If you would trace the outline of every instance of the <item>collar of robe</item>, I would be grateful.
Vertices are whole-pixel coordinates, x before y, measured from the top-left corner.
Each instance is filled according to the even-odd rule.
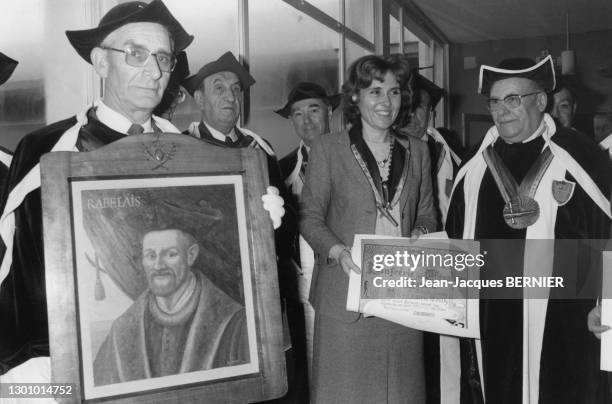
[[[201,280],[195,272],[194,275],[196,278],[195,288],[191,296],[182,308],[175,313],[167,313],[160,308],[156,300],[156,296],[152,293],[149,293],[148,300],[148,308],[154,320],[163,326],[168,327],[175,326],[183,324],[191,318],[198,305],[201,292]]]

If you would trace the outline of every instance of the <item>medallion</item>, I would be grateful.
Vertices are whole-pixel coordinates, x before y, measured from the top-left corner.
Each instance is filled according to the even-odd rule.
[[[509,227],[516,229],[523,229],[535,223],[539,217],[540,212],[538,203],[531,197],[523,195],[517,195],[505,204],[503,211],[504,218]]]

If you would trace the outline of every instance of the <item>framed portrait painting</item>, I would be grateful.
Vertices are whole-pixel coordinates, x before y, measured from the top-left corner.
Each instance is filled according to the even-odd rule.
[[[284,394],[286,385],[276,266],[271,222],[259,199],[267,186],[265,159],[256,149],[223,149],[184,135],[149,135],[128,137],[90,153],[49,153],[41,161],[45,258],[53,382],[74,383],[76,402],[202,402],[244,402],[271,399]]]

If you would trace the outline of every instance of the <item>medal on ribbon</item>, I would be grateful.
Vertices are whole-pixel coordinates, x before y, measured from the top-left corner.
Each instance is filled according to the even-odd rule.
[[[491,144],[483,151],[483,155],[488,167],[491,172],[505,203],[502,213],[505,221],[508,226],[514,229],[524,229],[534,224],[539,219],[540,209],[538,204],[534,198],[537,188],[545,172],[552,160],[553,155],[548,147],[543,150],[525,176],[525,177],[519,186],[517,182],[492,146]]]
[[[399,201],[400,196],[406,180],[407,174],[407,170],[403,170],[402,175],[396,188],[393,200],[389,200],[389,191],[387,183],[383,182],[380,192],[377,187],[368,168],[366,163],[354,144],[351,146],[351,150],[372,189],[375,199],[377,209],[381,215],[387,219],[394,226],[398,228],[399,224],[396,219],[392,216],[390,211],[392,207],[396,205]],[[396,142],[392,138],[391,142]],[[390,147],[394,147],[393,143]]]

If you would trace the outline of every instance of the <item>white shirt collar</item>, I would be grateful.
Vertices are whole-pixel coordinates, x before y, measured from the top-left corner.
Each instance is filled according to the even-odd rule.
[[[531,135],[526,139],[521,142],[523,143],[527,143],[535,139],[540,136],[544,133],[544,127],[545,123],[544,121],[544,117],[542,117],[542,119],[538,127],[532,135]]]
[[[226,138],[226,135],[225,135],[211,126],[206,123],[206,121],[202,120],[202,121],[207,128],[211,135],[216,139],[220,141],[224,142]],[[237,141],[237,136],[235,133],[235,128],[232,128],[232,129],[227,136],[229,136],[234,142]]]
[[[115,131],[126,134],[133,123],[123,115],[107,106],[106,106],[101,99],[97,104],[96,115],[99,121]],[[153,132],[151,117],[149,120],[142,125],[145,133],[149,132]]]
[[[303,140],[301,140],[299,145],[299,149],[303,148],[307,149],[306,150],[308,154],[310,152],[310,148],[309,146],[305,144]]]
[[[601,147],[605,150],[610,150],[611,154],[612,152],[612,133],[605,138],[599,143],[600,147]]]

